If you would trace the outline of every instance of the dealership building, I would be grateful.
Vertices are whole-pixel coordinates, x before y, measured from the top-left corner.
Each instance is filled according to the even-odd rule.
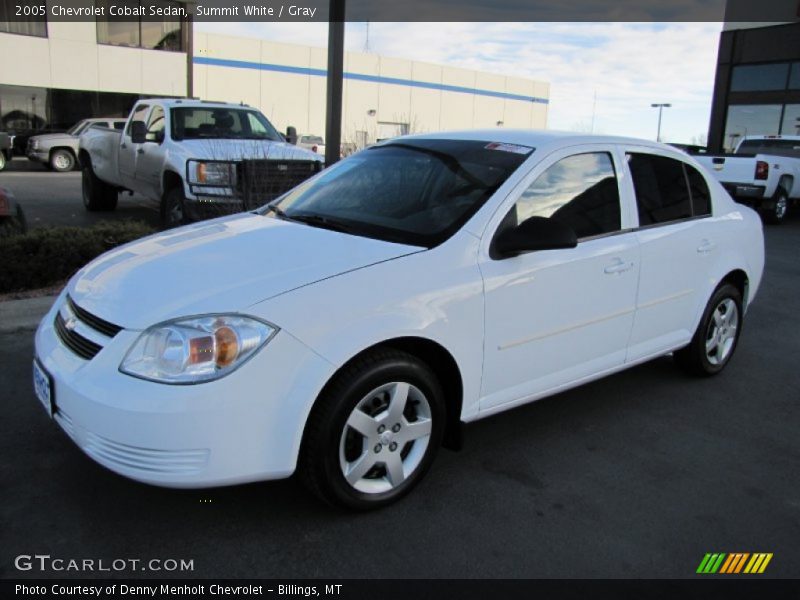
[[[0,130],[23,132],[33,129],[65,129],[80,119],[92,116],[126,116],[134,101],[145,96],[191,96],[209,100],[240,102],[260,108],[281,131],[293,125],[299,133],[324,135],[327,49],[195,31],[190,21],[177,20],[114,22],[11,21],[14,1],[0,0],[0,117]],[[546,128],[550,85],[545,82],[350,51],[345,55],[342,140],[359,145],[409,132],[496,126]],[[165,0],[148,0],[147,4],[179,5]],[[98,0],[97,7],[111,2]]]
[[[718,60],[708,139],[708,145],[711,152],[731,151],[742,137],[748,135],[800,135],[800,3],[786,2],[786,21],[772,24],[740,22],[726,23],[720,37]]]

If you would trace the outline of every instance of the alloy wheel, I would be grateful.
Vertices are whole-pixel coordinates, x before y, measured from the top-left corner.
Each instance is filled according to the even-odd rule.
[[[378,387],[362,398],[350,414],[341,435],[339,447],[339,463],[341,472],[348,484],[358,491],[367,494],[380,494],[396,489],[416,471],[422,462],[431,439],[432,425],[431,407],[427,398],[419,388],[406,382],[391,382]]]
[[[717,366],[723,363],[729,358],[734,346],[738,332],[739,320],[739,310],[734,300],[730,298],[724,298],[713,311],[706,338],[706,356],[710,364]]]

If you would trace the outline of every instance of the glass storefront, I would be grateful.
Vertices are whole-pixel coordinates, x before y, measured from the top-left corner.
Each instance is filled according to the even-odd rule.
[[[782,105],[734,105],[729,107],[727,115],[726,127],[723,145],[725,152],[732,152],[742,137],[750,135],[774,135],[780,133]]]
[[[93,117],[126,117],[137,100],[147,96],[132,94],[4,85],[0,85],[0,130],[16,134],[15,145],[17,152],[24,148],[30,135],[56,131],[64,131],[80,120]]]
[[[734,92],[755,91],[773,91],[786,89],[790,63],[773,63],[771,64],[747,65],[740,65],[733,68],[731,79],[730,90]]]

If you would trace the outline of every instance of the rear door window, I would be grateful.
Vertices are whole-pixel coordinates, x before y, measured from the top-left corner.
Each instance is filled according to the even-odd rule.
[[[691,198],[682,162],[666,157],[641,153],[629,153],[627,157],[636,196],[640,227],[676,221],[692,217]]]

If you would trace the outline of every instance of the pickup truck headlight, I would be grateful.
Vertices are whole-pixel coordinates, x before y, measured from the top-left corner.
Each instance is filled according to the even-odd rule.
[[[235,187],[236,183],[236,165],[232,162],[218,162],[214,161],[210,162],[192,160],[188,162],[188,176],[190,184],[200,185],[230,187]]]
[[[275,335],[277,328],[254,318],[237,315],[209,315],[171,321],[154,326],[143,332],[128,352],[120,366],[120,371],[135,377],[168,384],[192,384],[210,381],[224,377],[249,359]]]
[[[30,142],[30,146],[32,150],[38,149],[40,143],[39,140],[31,140]]]

